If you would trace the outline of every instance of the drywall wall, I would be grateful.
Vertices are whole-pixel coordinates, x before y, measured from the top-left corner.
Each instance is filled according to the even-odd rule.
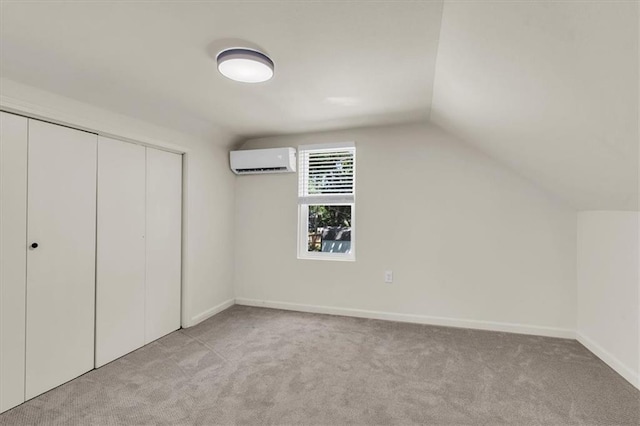
[[[591,211],[578,213],[577,284],[577,335],[579,340],[624,377],[636,386],[640,387],[639,373],[640,342],[638,341],[640,312],[638,303],[639,293],[639,240],[638,242],[640,213],[624,211]]]
[[[262,305],[303,310],[559,336],[573,337],[575,328],[575,286],[576,214],[574,210],[482,153],[425,124],[374,128],[249,140],[242,148],[272,147],[331,142],[354,141],[357,147],[357,191],[356,211],[357,253],[355,262],[338,262],[297,259],[296,246],[297,224],[297,174],[239,176],[236,181],[236,241],[235,274],[236,303]],[[385,284],[382,278],[384,269],[394,270],[394,284]]]
[[[637,285],[638,289],[637,293],[638,319],[638,343],[637,362],[638,370],[640,370],[640,248],[638,251],[637,272],[638,280]],[[636,175],[637,177],[637,186],[638,202],[637,210],[640,211],[640,137],[636,140],[638,146],[637,153],[637,162],[638,166]],[[638,46],[640,46],[640,7],[637,15],[638,21]],[[638,135],[640,136],[640,107],[639,105],[637,122],[638,130]],[[638,226],[636,234],[637,240],[640,245],[640,226]],[[640,51],[638,57],[638,73],[640,78]],[[638,99],[640,104],[640,84],[638,84]],[[640,388],[640,381],[639,379],[635,386]]]
[[[232,137],[222,131],[206,135],[200,134],[185,134],[151,124],[2,78],[0,85],[0,107],[5,110],[24,114],[87,130],[96,131],[103,135],[186,152],[184,164],[184,190],[185,211],[183,235],[183,326],[193,325],[233,303],[233,233],[234,177],[228,166],[228,149],[233,143]]]

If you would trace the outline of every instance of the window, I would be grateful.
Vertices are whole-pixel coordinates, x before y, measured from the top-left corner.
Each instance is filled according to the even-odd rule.
[[[299,163],[299,183],[298,198],[299,221],[298,259],[355,260],[355,162],[356,152],[354,143],[334,144],[301,146],[298,151]]]

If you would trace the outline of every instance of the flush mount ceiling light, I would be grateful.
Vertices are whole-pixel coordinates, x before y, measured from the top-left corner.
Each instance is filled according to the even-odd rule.
[[[230,79],[241,82],[250,83],[257,83],[266,81],[272,78],[274,74],[274,63],[269,57],[259,51],[243,48],[233,48],[224,50],[218,54],[217,59],[218,69],[222,75]]]

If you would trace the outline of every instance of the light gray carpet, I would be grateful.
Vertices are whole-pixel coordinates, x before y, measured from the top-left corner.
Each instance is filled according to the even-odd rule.
[[[491,425],[640,424],[640,393],[576,341],[509,334],[408,324],[235,306],[195,327],[173,333],[137,351],[36,398],[0,416],[0,423],[11,425],[34,424],[98,425],[119,424],[292,424],[430,424],[434,425],[467,424]]]

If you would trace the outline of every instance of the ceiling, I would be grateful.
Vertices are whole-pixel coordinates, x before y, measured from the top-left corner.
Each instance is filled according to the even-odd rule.
[[[501,161],[580,209],[638,209],[638,124],[639,120],[638,1],[560,1],[556,2],[454,1],[345,1],[160,2],[154,1],[1,2],[1,77],[184,132],[211,133],[220,128],[241,138],[429,120]],[[259,48],[269,54],[276,64],[276,78],[264,84],[248,85],[227,80],[216,72],[215,55],[222,48],[241,45]]]
[[[251,2],[129,2],[2,2],[2,76],[6,78],[149,121],[185,130],[198,129],[199,134],[208,127],[220,127],[242,137],[427,120],[430,107],[442,2],[293,2],[281,1]],[[235,82],[222,77],[216,69],[215,55],[221,50],[240,45],[262,48],[276,63],[276,78],[264,84],[250,85]]]
[[[638,209],[638,99],[639,95],[638,44],[638,2],[594,1],[584,2],[447,2],[444,7],[434,89],[431,120],[442,127],[498,158],[581,209]]]

